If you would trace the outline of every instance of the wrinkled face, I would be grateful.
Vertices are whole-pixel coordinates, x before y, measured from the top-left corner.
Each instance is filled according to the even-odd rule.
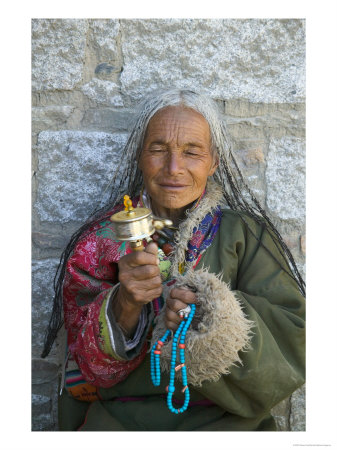
[[[142,172],[146,189],[150,196],[154,207],[157,211],[163,208],[171,210],[185,209],[202,194],[209,176],[213,175],[216,167],[211,151],[211,142],[209,125],[202,115],[191,109],[180,107],[167,107],[155,113],[148,125],[140,158],[139,166]]]

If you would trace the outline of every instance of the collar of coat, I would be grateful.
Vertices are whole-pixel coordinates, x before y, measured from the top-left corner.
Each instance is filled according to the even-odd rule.
[[[193,236],[193,232],[199,225],[206,215],[210,213],[212,214],[216,208],[224,203],[224,197],[222,188],[212,180],[209,180],[206,187],[206,191],[196,208],[193,207],[185,212],[186,217],[185,220],[181,222],[175,235],[175,250],[170,258],[171,262],[171,277],[175,277],[179,272],[179,264],[185,261],[185,252],[187,251],[189,242]],[[190,268],[191,263],[187,263],[186,270]]]

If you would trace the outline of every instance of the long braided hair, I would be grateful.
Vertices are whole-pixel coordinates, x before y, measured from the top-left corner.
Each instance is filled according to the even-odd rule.
[[[232,152],[225,124],[221,116],[221,112],[216,102],[204,95],[188,90],[171,89],[164,91],[158,91],[147,98],[139,105],[137,114],[128,139],[120,156],[120,161],[108,186],[112,186],[108,201],[103,205],[99,204],[94,210],[86,221],[71,237],[61,256],[54,280],[54,288],[55,292],[51,317],[45,334],[44,347],[41,357],[46,357],[49,353],[63,323],[62,314],[62,291],[66,268],[66,264],[80,237],[84,236],[92,225],[103,219],[109,217],[109,211],[120,202],[126,192],[132,197],[138,194],[143,184],[142,173],[138,167],[138,163],[147,127],[150,120],[159,110],[169,106],[184,106],[200,113],[207,121],[210,127],[212,150],[218,161],[218,166],[212,178],[223,187],[225,200],[229,208],[238,212],[251,233],[258,239],[246,221],[243,213],[248,213],[259,223],[264,225],[282,256],[286,265],[288,274],[295,280],[301,292],[305,296],[305,284],[288,247],[260,204],[247,185]]]

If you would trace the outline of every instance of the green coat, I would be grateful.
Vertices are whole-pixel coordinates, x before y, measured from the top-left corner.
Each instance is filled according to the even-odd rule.
[[[283,259],[265,229],[245,214],[245,219],[260,241],[253,236],[237,212],[225,209],[223,215],[220,228],[211,245],[203,255],[197,269],[204,266],[212,273],[221,274],[222,281],[228,284],[240,303],[247,318],[254,322],[250,349],[240,352],[241,364],[230,367],[230,373],[222,376],[215,382],[204,381],[200,387],[190,386],[191,402],[208,399],[214,402],[214,406],[191,406],[182,414],[175,415],[168,410],[164,396],[169,374],[163,374],[160,387],[153,387],[150,377],[150,355],[148,354],[140,366],[129,375],[127,379],[108,389],[100,389],[101,400],[89,405],[70,398],[64,392],[60,399],[60,429],[77,429],[86,418],[81,430],[114,431],[122,430],[129,431],[251,431],[258,430],[271,431],[277,429],[269,410],[303,384],[305,377],[305,331],[304,326],[305,302],[295,282],[282,267],[286,267]],[[136,401],[124,402],[113,398],[126,396],[147,397]],[[175,395],[183,400],[183,394],[179,394],[182,387],[177,381]]]

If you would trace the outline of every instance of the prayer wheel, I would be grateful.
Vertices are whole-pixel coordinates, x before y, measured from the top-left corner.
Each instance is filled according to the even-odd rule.
[[[109,218],[114,225],[114,229],[116,236],[116,240],[125,241],[129,241],[133,251],[138,250],[143,250],[144,248],[142,241],[144,239],[148,239],[156,230],[161,229],[165,226],[171,226],[173,222],[168,219],[161,219],[153,216],[152,211],[146,207],[133,208],[130,198],[126,195],[124,199],[125,210],[116,213]]]

